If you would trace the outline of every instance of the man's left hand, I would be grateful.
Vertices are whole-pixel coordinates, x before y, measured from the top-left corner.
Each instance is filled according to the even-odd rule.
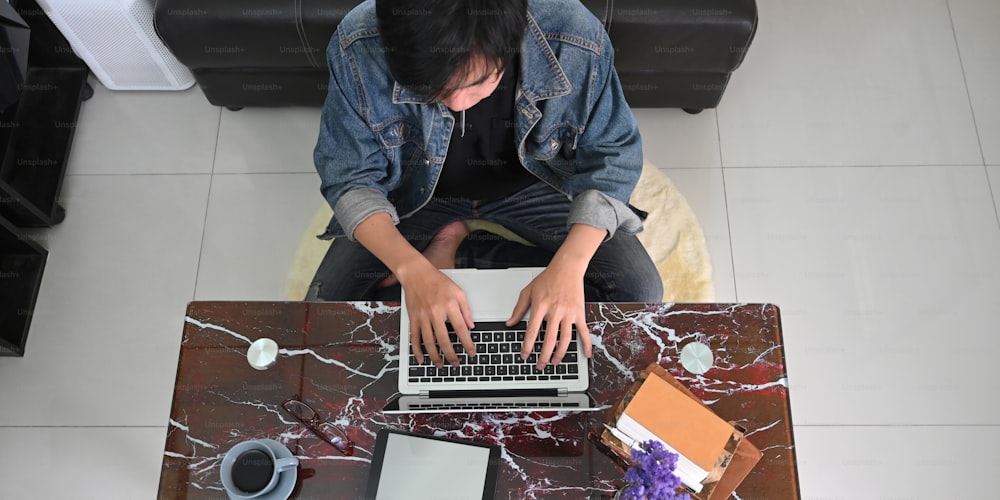
[[[536,366],[540,369],[550,363],[559,364],[565,355],[572,339],[572,332],[575,324],[585,357],[591,357],[591,343],[586,321],[584,307],[583,273],[566,266],[551,264],[522,290],[507,326],[511,326],[521,320],[530,307],[532,312],[526,331],[521,353],[522,360],[530,356],[542,322],[546,323],[546,333]]]

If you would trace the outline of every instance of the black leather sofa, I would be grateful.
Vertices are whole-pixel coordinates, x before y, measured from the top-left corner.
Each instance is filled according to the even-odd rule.
[[[324,51],[339,21],[359,0],[156,0],[154,20],[157,32],[176,57],[192,71],[210,103],[234,109],[250,106],[321,106],[328,86]],[[634,107],[676,107],[695,112],[718,105],[732,72],[740,65],[757,29],[756,0],[581,0],[604,24],[616,49],[616,64],[629,104]]]

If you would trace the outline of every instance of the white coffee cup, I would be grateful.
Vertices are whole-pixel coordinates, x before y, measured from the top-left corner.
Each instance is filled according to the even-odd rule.
[[[281,472],[298,466],[298,458],[278,458],[270,447],[261,440],[250,440],[239,443],[231,448],[224,457],[220,469],[223,486],[231,498],[242,499],[252,499],[268,494],[277,486],[280,478]]]

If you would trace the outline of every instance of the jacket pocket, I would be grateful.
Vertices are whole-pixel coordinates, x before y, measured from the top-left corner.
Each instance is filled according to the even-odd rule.
[[[389,163],[386,170],[386,177],[382,182],[389,191],[396,189],[407,171],[412,168],[415,158],[423,158],[424,154],[421,142],[422,136],[421,129],[405,119],[399,118],[376,130],[376,134],[382,144]]]
[[[573,173],[576,156],[576,142],[579,134],[573,127],[567,126],[553,128],[549,134],[539,137],[531,137],[525,142],[526,154],[536,160],[544,162],[559,175],[568,176]]]
[[[388,149],[401,147],[404,143],[418,143],[422,135],[420,127],[402,118],[399,118],[376,130],[379,139],[383,146]]]

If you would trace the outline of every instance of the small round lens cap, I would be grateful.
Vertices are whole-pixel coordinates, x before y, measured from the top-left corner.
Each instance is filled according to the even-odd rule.
[[[708,345],[698,342],[691,342],[684,346],[680,355],[680,360],[683,367],[688,371],[694,374],[701,375],[713,367],[714,357]]]
[[[266,338],[262,338],[253,342],[250,346],[247,353],[247,358],[249,363],[254,369],[261,370],[266,370],[276,363],[278,352],[278,345],[272,339]]]

